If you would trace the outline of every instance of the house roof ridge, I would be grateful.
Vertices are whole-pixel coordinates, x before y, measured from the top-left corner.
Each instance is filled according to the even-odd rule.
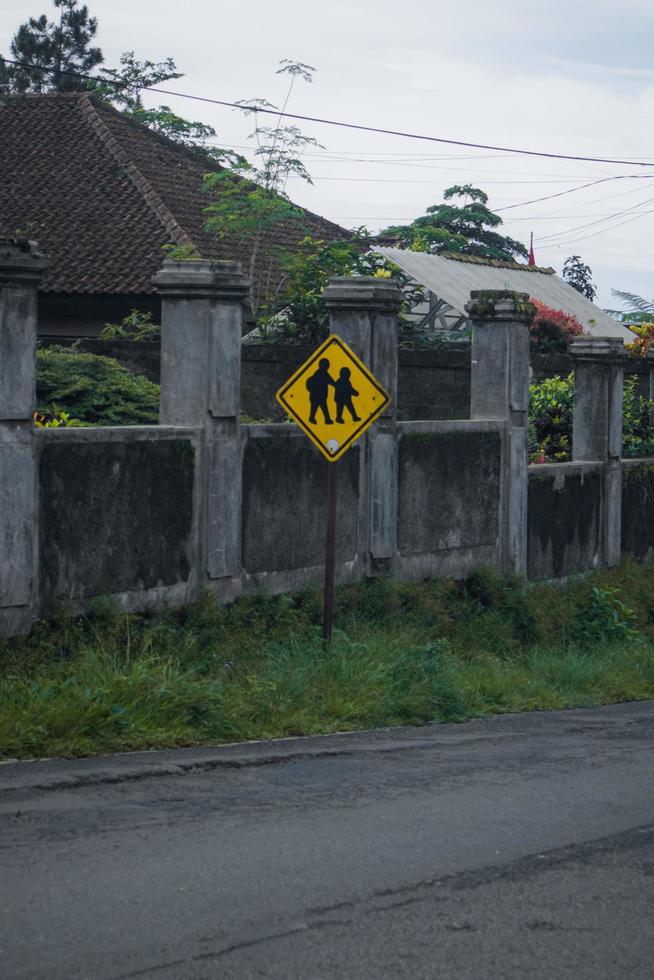
[[[90,91],[84,91],[74,90],[76,91],[58,92],[24,92],[20,93],[10,92],[5,92],[1,93],[2,100],[22,101],[29,100],[38,101],[46,99],[59,99],[63,98],[70,99],[80,99],[91,94]]]
[[[552,275],[556,275],[556,270],[551,267],[542,267],[535,265],[531,266],[526,264],[520,263],[483,256],[468,255],[461,253],[444,251],[436,254],[451,261],[458,261],[473,264],[485,265],[496,268],[502,268]]]
[[[24,227],[53,260],[40,285],[43,293],[115,294],[149,296],[157,293],[151,279],[162,266],[162,247],[169,243],[194,246],[212,261],[230,260],[250,269],[254,250],[252,239],[231,231],[222,238],[206,230],[208,198],[202,183],[204,174],[218,166],[199,151],[184,147],[123,114],[92,92],[0,97],[0,141],[7,170],[13,179],[0,184],[0,234]],[[283,285],[284,275],[276,249],[294,250],[306,235],[321,239],[350,239],[351,232],[304,208],[298,208],[300,221],[277,222],[253,264],[253,280],[262,295],[270,296]]]
[[[203,152],[201,148],[183,144],[174,140],[162,133],[155,131],[142,122],[122,112],[110,103],[100,100],[95,92],[87,92],[95,108],[116,116],[124,126],[132,128],[135,132],[147,135],[147,139],[156,141],[170,152],[171,151],[195,162],[202,162],[208,171],[213,170],[219,172],[227,168]]]
[[[101,117],[97,104],[92,97],[92,93],[82,93],[79,101],[82,112],[98,137],[124,171],[176,244],[194,245],[193,239],[177,220],[172,212],[126,152]]]

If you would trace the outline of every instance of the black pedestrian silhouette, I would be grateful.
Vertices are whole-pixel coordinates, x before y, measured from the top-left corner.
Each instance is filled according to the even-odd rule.
[[[317,424],[316,412],[319,408],[323,415],[325,424],[333,424],[327,403],[330,384],[335,387],[336,383],[329,374],[329,359],[323,358],[319,361],[318,370],[306,380],[306,385],[310,400],[310,411],[309,424]]]
[[[340,371],[338,380],[334,384],[335,392],[334,392],[336,407],[336,423],[343,423],[343,409],[347,408],[352,418],[352,421],[360,421],[352,402],[352,397],[357,397],[359,393],[354,388],[350,380],[351,370],[344,366]]]

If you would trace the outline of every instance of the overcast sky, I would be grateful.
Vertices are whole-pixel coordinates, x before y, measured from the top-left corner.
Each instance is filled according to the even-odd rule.
[[[458,140],[561,153],[653,162],[651,168],[522,157],[308,124],[301,128],[327,147],[304,156],[315,185],[296,182],[289,189],[295,201],[349,228],[364,224],[372,230],[414,218],[442,199],[442,190],[455,183],[471,183],[487,191],[495,211],[609,176],[647,174],[652,178],[614,180],[552,200],[502,211],[506,233],[527,243],[533,229],[537,262],[560,270],[565,257],[576,252],[591,266],[602,306],[615,306],[611,286],[654,298],[651,239],[654,228],[654,69],[651,55],[654,32],[654,4],[649,0],[553,0],[539,4],[518,0],[461,0],[457,2],[378,0],[252,0],[240,6],[231,0],[91,0],[89,7],[100,23],[97,38],[108,67],[116,66],[123,50],[157,61],[171,55],[186,77],[165,86],[176,91],[230,101],[261,96],[278,105],[286,95],[286,77],[274,74],[280,60],[289,57],[317,67],[313,84],[297,83],[288,109],[297,113]],[[253,121],[232,110],[180,98],[148,96],[147,104],[169,103],[180,114],[214,125],[222,145],[246,147]],[[55,11],[48,0],[2,0],[0,7],[0,52],[7,54],[15,28],[29,16]]]

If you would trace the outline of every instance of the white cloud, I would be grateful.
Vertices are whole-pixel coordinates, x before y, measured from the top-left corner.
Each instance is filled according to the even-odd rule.
[[[579,60],[566,59],[551,55],[543,56],[543,62],[557,68],[577,73],[599,73],[605,76],[654,79],[654,69],[631,66],[624,66],[602,63],[596,63]]]

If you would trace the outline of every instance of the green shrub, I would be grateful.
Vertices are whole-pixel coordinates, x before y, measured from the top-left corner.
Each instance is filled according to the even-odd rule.
[[[618,596],[619,589],[594,587],[578,611],[578,615],[569,632],[569,640],[580,646],[592,646],[596,644],[617,642],[626,643],[638,642],[643,639],[636,627],[636,614]]]
[[[530,453],[533,462],[562,461],[570,458],[572,445],[572,418],[574,377],[571,373],[566,379],[558,377],[548,378],[529,387],[530,399]]]
[[[535,462],[565,461],[571,458],[572,444],[574,376],[570,374],[565,378],[555,377],[530,385],[530,461]],[[636,376],[630,376],[625,380],[623,400],[623,457],[654,455],[654,435],[649,424],[651,401],[639,393]]]
[[[652,402],[638,392],[636,376],[631,376],[625,382],[624,388],[623,419],[623,457],[634,457],[654,455],[654,434],[651,430],[649,423],[649,413]]]
[[[583,335],[585,332],[580,320],[565,311],[552,308],[531,296],[530,301],[536,308],[536,314],[530,326],[530,344],[532,352],[545,354],[560,353],[565,353],[570,342],[577,336]]]
[[[57,346],[38,349],[36,368],[37,401],[39,414],[52,415],[52,405],[83,423],[99,425],[119,425],[158,424],[159,387],[145,377],[131,372],[114,359]]]

